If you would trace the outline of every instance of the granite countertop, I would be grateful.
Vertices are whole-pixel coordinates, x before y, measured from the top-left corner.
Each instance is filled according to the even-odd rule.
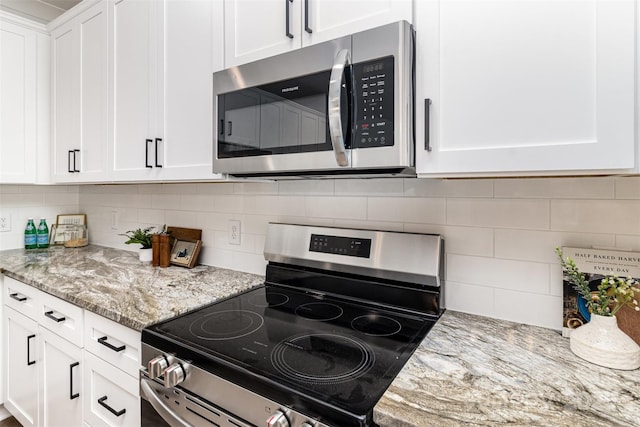
[[[451,311],[447,311],[434,327],[379,402],[374,411],[374,419],[382,426],[496,426],[503,425],[522,426],[587,427],[610,426],[640,426],[640,370],[625,371],[603,368],[579,359],[569,350],[569,340],[552,330]]]
[[[598,367],[575,357],[569,349],[569,341],[556,331],[451,311],[447,311],[433,328],[375,407],[374,420],[383,427],[426,426],[550,426],[559,427],[640,426],[640,371],[621,371]],[[202,265],[190,270],[180,267],[159,268],[140,263],[136,253],[110,248],[90,245],[84,248],[70,249],[60,247],[31,251],[18,250],[0,251],[0,272],[136,330],[214,301],[262,284],[264,277]]]
[[[0,272],[8,276],[138,331],[151,324],[175,316],[217,300],[262,284],[265,277],[252,274],[206,266],[198,266],[192,269],[175,266],[165,268],[155,267],[139,262],[138,253],[94,245],[81,248],[66,248],[59,246],[31,251],[19,250],[0,251]]]

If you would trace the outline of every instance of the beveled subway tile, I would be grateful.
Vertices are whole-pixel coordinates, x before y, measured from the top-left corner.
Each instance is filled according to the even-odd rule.
[[[457,282],[540,294],[549,294],[549,265],[544,263],[509,260],[452,254],[447,254],[446,261],[446,279]]]
[[[543,178],[511,179],[496,179],[494,183],[495,198],[551,198],[574,199],[613,199],[615,195],[615,191],[614,178],[604,177],[582,177],[578,178],[570,177],[564,178]]]
[[[611,247],[615,245],[615,236],[611,234],[579,233],[521,230],[509,229],[495,229],[495,257],[497,258],[532,261],[552,263],[559,263],[555,250],[556,246],[584,247],[588,248],[594,246],[606,246]]]
[[[545,230],[549,228],[549,201],[545,200],[509,199],[447,199],[447,225],[456,225],[524,229],[538,229]]]
[[[404,181],[404,194],[408,196],[437,197],[493,197],[493,180],[489,179],[444,179],[422,178],[406,178]]]
[[[412,223],[441,224],[445,224],[445,199],[439,198],[384,197],[368,197],[367,215],[367,219],[371,221],[382,221]]]
[[[640,234],[640,200],[551,200],[551,229],[557,231],[624,234]]]
[[[305,216],[319,218],[350,219],[367,219],[367,199],[363,197],[304,197],[305,212]]]

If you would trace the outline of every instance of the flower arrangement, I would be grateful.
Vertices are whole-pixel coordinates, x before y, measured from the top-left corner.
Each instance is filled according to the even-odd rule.
[[[152,248],[152,235],[151,230],[155,227],[148,227],[143,229],[139,228],[135,230],[126,231],[125,234],[119,234],[126,237],[129,239],[124,244],[141,244],[143,249],[147,249]]]
[[[640,283],[631,277],[625,278],[621,278],[611,273],[607,277],[603,278],[597,289],[597,293],[592,292],[586,279],[584,274],[580,272],[574,261],[568,257],[564,257],[561,249],[557,247],[555,249],[557,254],[560,258],[563,270],[572,285],[585,301],[590,312],[597,315],[606,316],[614,316],[625,305],[633,307],[635,311],[640,311],[635,295],[637,291],[640,295],[640,289],[636,288]]]

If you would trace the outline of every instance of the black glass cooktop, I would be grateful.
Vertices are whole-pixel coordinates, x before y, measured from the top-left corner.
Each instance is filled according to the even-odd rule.
[[[143,331],[143,341],[163,351],[175,353],[182,360],[191,360],[194,365],[250,388],[259,393],[266,387],[270,394],[279,388],[281,397],[288,396],[292,404],[305,399],[331,405],[353,414],[366,414],[371,412],[375,404],[436,321],[436,317],[415,314],[289,288],[271,285],[252,290],[153,326]]]

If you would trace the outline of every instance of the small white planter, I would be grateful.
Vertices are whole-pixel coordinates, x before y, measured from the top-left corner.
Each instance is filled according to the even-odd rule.
[[[152,260],[153,255],[152,250],[152,248],[142,249],[142,247],[139,251],[139,260],[142,262],[146,263],[150,263]]]
[[[632,370],[640,368],[640,346],[626,334],[618,328],[616,316],[603,316],[591,314],[591,319],[587,324],[571,331],[570,340],[570,349],[578,356],[592,363],[605,367],[623,370]]]

